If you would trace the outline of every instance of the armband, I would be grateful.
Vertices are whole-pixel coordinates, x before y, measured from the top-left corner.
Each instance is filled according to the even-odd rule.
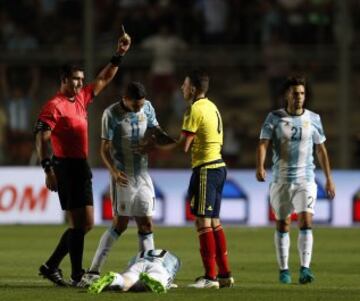
[[[40,120],[37,120],[37,121],[34,128],[34,134],[35,134],[40,131],[46,131],[51,130],[50,126],[47,123]]]
[[[123,55],[117,54],[115,55],[113,55],[110,61],[110,63],[114,66],[119,67],[123,58]]]
[[[47,173],[51,171],[52,163],[52,161],[48,158],[44,158],[46,159],[43,159],[40,163],[45,173]]]

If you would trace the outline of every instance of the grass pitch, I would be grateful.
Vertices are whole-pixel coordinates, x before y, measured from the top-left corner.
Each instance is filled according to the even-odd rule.
[[[180,286],[163,295],[148,293],[122,293],[107,292],[97,295],[91,295],[80,289],[68,288],[57,288],[37,275],[39,266],[47,259],[65,228],[58,226],[0,226],[0,301],[34,300],[41,301],[84,300],[88,301],[97,300],[142,300],[200,301],[261,300],[360,300],[360,241],[358,228],[343,229],[315,228],[314,233],[315,240],[312,269],[316,278],[315,282],[309,285],[301,285],[297,284],[299,264],[296,244],[297,232],[294,228],[291,238],[291,250],[290,265],[293,281],[292,285],[282,285],[278,283],[278,273],[273,244],[273,228],[252,228],[226,227],[230,262],[235,280],[235,287],[231,289],[211,290],[196,290],[185,287],[203,273],[196,233],[192,227],[176,228],[168,228],[156,227],[155,232],[155,240],[157,248],[167,248],[179,256],[183,264],[175,282]],[[111,271],[121,271],[137,250],[137,236],[135,228],[130,227],[126,233],[120,238],[111,252],[103,272]],[[85,243],[84,268],[89,266],[104,227],[97,227],[87,235]],[[61,266],[67,279],[69,276],[70,268],[68,258]]]

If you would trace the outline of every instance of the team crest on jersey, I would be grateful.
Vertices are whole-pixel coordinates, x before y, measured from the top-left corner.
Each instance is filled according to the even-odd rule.
[[[142,122],[146,119],[145,118],[144,114],[140,114],[138,117],[138,121],[141,122]]]
[[[304,128],[308,128],[310,124],[309,121],[304,121],[303,126]]]

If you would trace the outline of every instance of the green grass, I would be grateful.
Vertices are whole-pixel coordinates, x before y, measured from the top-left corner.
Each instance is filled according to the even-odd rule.
[[[143,300],[199,301],[262,300],[360,300],[360,249],[359,228],[341,229],[319,228],[314,230],[315,242],[312,269],[316,278],[314,283],[306,286],[297,284],[299,264],[296,245],[297,233],[294,229],[291,239],[291,256],[290,264],[294,285],[282,285],[278,283],[278,273],[273,244],[273,228],[250,228],[226,227],[230,260],[236,284],[234,288],[208,291],[187,289],[186,285],[202,274],[202,269],[196,233],[192,227],[178,228],[156,228],[155,239],[157,247],[170,249],[181,258],[183,264],[176,281],[180,288],[169,291],[166,295],[158,295],[150,293],[122,293],[106,292],[99,295],[91,295],[80,289],[65,288],[57,288],[37,275],[38,266],[46,260],[65,227],[49,226],[1,226],[0,231],[0,301],[36,300],[40,301],[45,300],[53,301],[62,300]],[[103,271],[121,271],[126,265],[131,256],[135,254],[137,249],[137,238],[136,231],[132,226],[119,240],[112,251]],[[84,268],[88,267],[97,246],[98,240],[105,228],[99,227],[90,232],[86,238],[84,261]],[[61,265],[67,279],[69,276],[69,262],[67,258]]]

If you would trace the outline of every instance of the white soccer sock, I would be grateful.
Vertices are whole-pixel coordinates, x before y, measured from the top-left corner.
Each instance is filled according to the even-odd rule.
[[[299,231],[298,242],[298,248],[300,259],[301,266],[309,268],[310,266],[312,254],[313,242],[313,236],[312,229],[304,229]]]
[[[154,243],[154,239],[153,234],[152,232],[148,233],[142,233],[138,232],[139,246],[139,252],[150,250],[151,250],[155,248]]]
[[[99,242],[99,244],[91,264],[90,271],[99,272],[99,274],[107,258],[109,252],[114,243],[119,237],[120,235],[111,227],[104,232]]]
[[[277,259],[280,270],[287,270],[288,268],[289,251],[290,245],[290,240],[289,233],[287,232],[283,232],[275,231],[274,240],[276,252]]]
[[[120,289],[122,290],[124,287],[124,279],[122,275],[118,273],[115,273],[115,277],[111,284],[109,285],[111,286],[115,286]]]

